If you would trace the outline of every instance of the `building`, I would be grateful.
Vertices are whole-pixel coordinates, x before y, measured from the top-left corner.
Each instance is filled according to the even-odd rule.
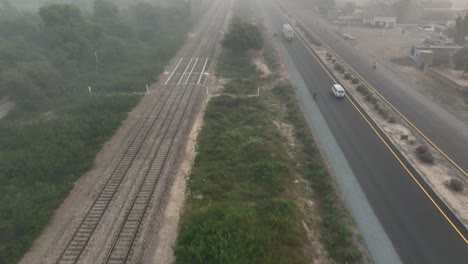
[[[383,17],[377,16],[372,17],[374,18],[368,19],[364,19],[364,23],[367,25],[374,27],[385,28],[391,28],[395,26],[397,21],[397,17],[395,16],[389,17],[381,16]]]
[[[452,65],[452,59],[453,55],[462,48],[462,46],[438,45],[412,45],[410,52],[410,57],[418,66],[423,67],[427,65],[431,66],[434,65]]]

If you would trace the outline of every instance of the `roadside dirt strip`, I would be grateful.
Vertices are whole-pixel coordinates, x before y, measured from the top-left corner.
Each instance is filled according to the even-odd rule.
[[[25,256],[21,263],[37,263],[40,258],[42,263],[132,263],[139,262],[146,247],[145,242],[158,233],[157,224],[161,220],[174,179],[174,171],[179,166],[177,157],[186,140],[195,115],[200,111],[199,105],[205,95],[205,84],[211,68],[216,48],[222,36],[222,30],[231,5],[230,1],[214,0],[194,31],[195,35],[179,53],[170,72],[165,74],[159,83],[151,87],[151,91],[142,101],[143,107],[139,106],[138,119],[128,123],[132,127],[126,129],[127,135],[114,138],[112,144],[120,146],[112,148],[113,155],[104,160],[106,169],[96,172],[101,174],[84,181],[88,186],[79,186],[83,182],[79,180],[70,196],[56,212],[51,224]],[[76,208],[65,208],[72,205]],[[73,198],[80,200],[69,201]]]

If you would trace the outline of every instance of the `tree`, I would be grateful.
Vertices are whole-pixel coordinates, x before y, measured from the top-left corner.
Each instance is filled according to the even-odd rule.
[[[352,14],[356,8],[356,3],[354,2],[347,2],[343,8],[343,13],[348,14]]]
[[[262,41],[261,32],[259,28],[254,25],[242,22],[235,20],[231,26],[229,32],[225,36],[223,42],[222,41],[223,46],[235,53],[243,53],[249,49],[253,49],[257,50],[261,49],[262,45]]]
[[[329,14],[327,13],[337,6],[335,4],[335,0],[318,0],[317,2],[317,6],[321,14],[325,15]]]
[[[59,27],[69,27],[71,28],[76,27],[80,27],[86,24],[87,22],[85,18],[82,14],[80,9],[74,5],[70,4],[52,4],[44,6],[39,9],[39,14],[46,27],[50,28]]]
[[[98,49],[100,55],[100,59],[101,63],[109,65],[120,62],[125,60],[126,56],[126,49],[125,44],[121,39],[114,37],[105,37],[101,42]]]
[[[463,20],[463,37],[464,39],[467,35],[468,37],[468,10]],[[465,44],[464,42],[463,44]]]
[[[399,0],[395,2],[394,5],[396,12],[398,23],[400,23],[407,17],[408,13],[411,8],[412,0]]]
[[[455,69],[458,70],[462,70],[465,72],[467,72],[468,68],[468,48],[466,47],[459,51],[453,56],[454,58]]]
[[[15,101],[20,105],[28,109],[33,109],[36,104],[37,99],[40,97],[40,89],[29,76],[15,69],[10,69],[5,71],[4,71],[1,77],[2,81],[1,85],[2,89],[0,92],[3,95],[11,97]]]
[[[464,30],[465,32],[464,26],[464,22],[462,17],[460,16],[458,16],[456,20],[455,26],[454,41],[456,43],[461,45],[464,44],[464,36],[465,38]]]
[[[99,33],[86,17],[82,15],[81,10],[76,6],[69,4],[54,4],[40,7],[39,14],[45,26],[45,36],[50,47],[49,56],[59,58],[55,63],[64,64],[66,60],[73,60],[77,62],[82,66],[86,66],[84,62],[94,61],[91,56],[96,48],[93,47],[99,37]],[[57,57],[55,53],[62,55]]]
[[[118,12],[118,8],[116,5],[109,1],[105,0],[97,0],[94,2],[94,6],[93,13],[94,17],[97,21],[110,20],[117,18]]]

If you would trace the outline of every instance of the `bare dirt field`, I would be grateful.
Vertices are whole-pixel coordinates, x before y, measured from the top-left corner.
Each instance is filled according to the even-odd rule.
[[[418,92],[426,96],[439,105],[446,109],[452,114],[468,124],[468,95],[461,92],[455,89],[444,85],[426,74],[413,63],[409,56],[410,47],[414,44],[420,44],[428,34],[414,26],[407,27],[405,36],[401,36],[402,27],[386,30],[364,27],[346,27],[342,30],[352,35],[357,39],[353,41],[357,48],[374,58],[381,64],[383,64],[398,75],[403,77],[410,81]]]

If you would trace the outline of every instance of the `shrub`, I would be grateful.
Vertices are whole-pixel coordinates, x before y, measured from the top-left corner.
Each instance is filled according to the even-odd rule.
[[[378,112],[381,116],[382,117],[385,119],[386,119],[390,116],[389,115],[387,110],[383,108],[379,108]]]
[[[228,33],[224,37],[222,44],[225,48],[235,53],[243,53],[249,49],[260,50],[263,44],[263,40],[261,32],[259,27],[248,23],[242,22],[238,20],[234,20],[234,22],[230,26]]]
[[[400,140],[408,140],[409,136],[410,135],[401,135],[400,138]]]
[[[464,187],[462,182],[459,180],[455,178],[452,178],[448,183],[448,187],[452,190],[456,192],[460,192],[463,191]]]
[[[435,160],[435,159],[431,153],[430,152],[427,146],[423,145],[421,145],[417,147],[415,151],[417,156],[420,160],[421,161],[428,164],[433,164]]]
[[[417,155],[418,154],[423,154],[428,152],[429,151],[427,146],[423,145],[421,145],[417,147],[415,151]]]
[[[357,77],[353,77],[351,80],[351,83],[354,84],[359,84],[360,81],[359,80]]]
[[[357,91],[364,95],[366,95],[370,94],[370,92],[366,85],[362,84],[361,84],[357,87]]]
[[[374,100],[374,96],[370,94],[368,94],[364,97],[365,101],[366,101],[370,102]],[[375,109],[378,110],[377,105]]]
[[[337,61],[334,59],[332,59],[332,63],[335,63]]]
[[[338,71],[344,70],[343,66],[341,64],[337,63],[334,64],[334,69]]]
[[[341,70],[337,70],[342,74],[346,73],[345,72],[345,69],[343,68],[339,69]]]
[[[388,121],[393,124],[394,123],[396,123],[396,118],[394,116],[390,116],[392,117],[389,117]]]
[[[350,73],[344,73],[344,77],[346,80],[350,80],[352,77]]]

